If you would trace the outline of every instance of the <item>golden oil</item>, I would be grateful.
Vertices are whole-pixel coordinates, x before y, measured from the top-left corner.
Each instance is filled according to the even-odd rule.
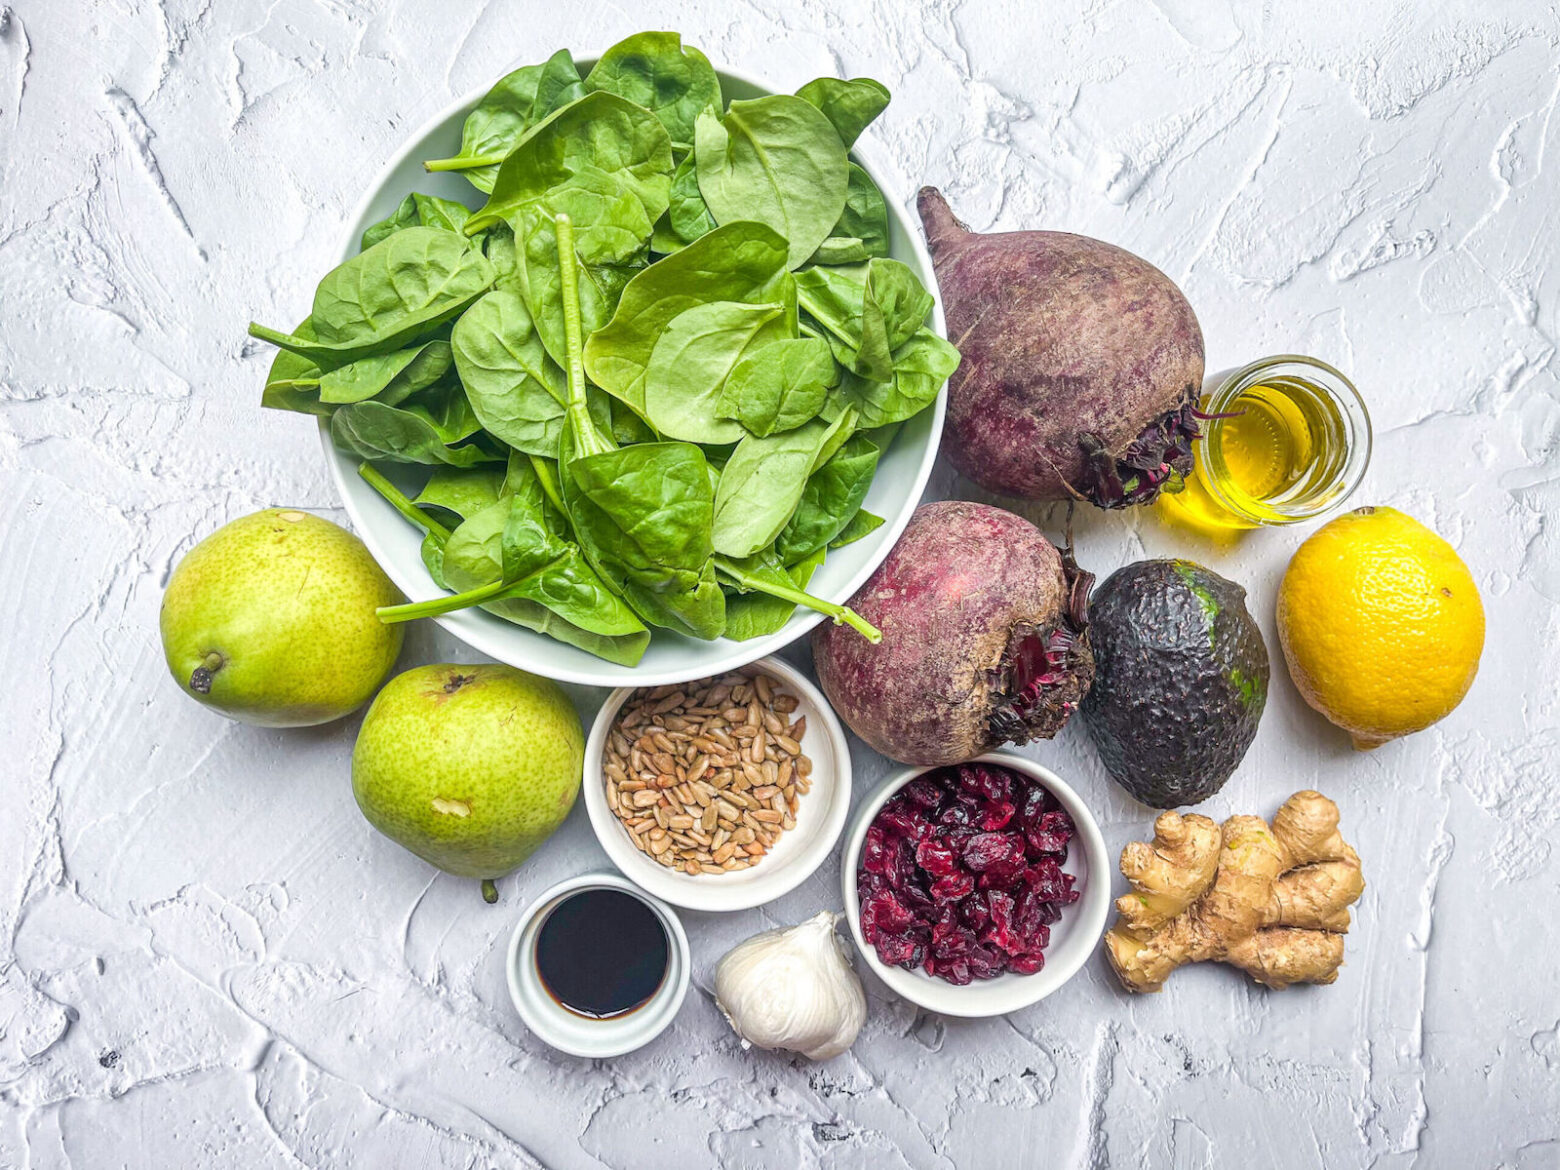
[[[1368,412],[1353,385],[1333,367],[1311,358],[1282,354],[1209,378],[1201,401],[1202,435],[1194,444],[1196,467],[1181,493],[1161,496],[1162,506],[1171,518],[1204,530],[1237,529],[1294,523],[1317,516],[1341,504],[1358,484],[1369,462],[1371,432]]]

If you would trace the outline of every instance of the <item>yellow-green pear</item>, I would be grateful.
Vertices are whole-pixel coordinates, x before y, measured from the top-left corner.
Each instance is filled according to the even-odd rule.
[[[273,727],[308,726],[340,718],[365,703],[394,664],[402,643],[402,626],[381,623],[375,609],[405,600],[357,537],[316,515],[293,509],[268,509],[228,523],[191,549],[170,576],[160,612],[160,630],[168,668],[183,690],[198,701],[239,721]]]
[[[503,665],[434,664],[405,671],[385,685],[366,714],[352,756],[353,793],[367,820],[380,832],[438,868],[455,875],[483,879],[483,896],[497,900],[492,880],[516,869],[567,817],[581,785],[585,736],[578,716],[565,693],[552,682]]]

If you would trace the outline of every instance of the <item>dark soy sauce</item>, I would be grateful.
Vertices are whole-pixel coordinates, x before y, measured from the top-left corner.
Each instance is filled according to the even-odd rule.
[[[544,988],[560,1005],[577,1014],[599,1020],[622,1016],[644,1005],[660,988],[668,968],[669,944],[666,932],[657,914],[639,898],[615,888],[586,889],[568,896],[550,912],[539,930],[536,947],[536,966]]]

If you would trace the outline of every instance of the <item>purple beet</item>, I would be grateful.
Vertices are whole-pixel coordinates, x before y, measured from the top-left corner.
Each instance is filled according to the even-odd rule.
[[[1195,313],[1177,286],[1157,268],[1123,249],[1091,238],[1054,231],[972,234],[955,218],[940,192],[928,186],[919,193],[918,205],[940,286],[950,336],[963,354],[961,370],[951,382],[942,450],[961,473],[988,490],[1029,500],[1083,499],[1105,508],[1152,502],[1166,483],[1192,471],[1197,401],[1204,373],[1204,345]]]
[[[883,642],[873,645],[848,628],[824,623],[812,637],[819,682],[836,710],[855,733],[882,754],[911,765],[940,765],[970,759],[1006,742],[1053,737],[1066,722],[1093,681],[1094,663],[1087,633],[1087,599],[1092,576],[1081,571],[1029,522],[1000,508],[969,502],[942,502],[919,506],[892,552],[849,604],[883,632]]]

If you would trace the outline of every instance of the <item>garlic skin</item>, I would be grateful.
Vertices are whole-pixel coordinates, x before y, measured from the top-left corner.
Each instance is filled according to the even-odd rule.
[[[854,1041],[864,1021],[866,1010],[865,993],[841,940],[834,930],[838,915],[825,911],[798,925],[759,933],[728,952],[719,962],[715,976],[715,1001],[746,1046],[750,1043],[761,1048],[794,1050],[815,1061],[827,1060],[847,1050]]]

